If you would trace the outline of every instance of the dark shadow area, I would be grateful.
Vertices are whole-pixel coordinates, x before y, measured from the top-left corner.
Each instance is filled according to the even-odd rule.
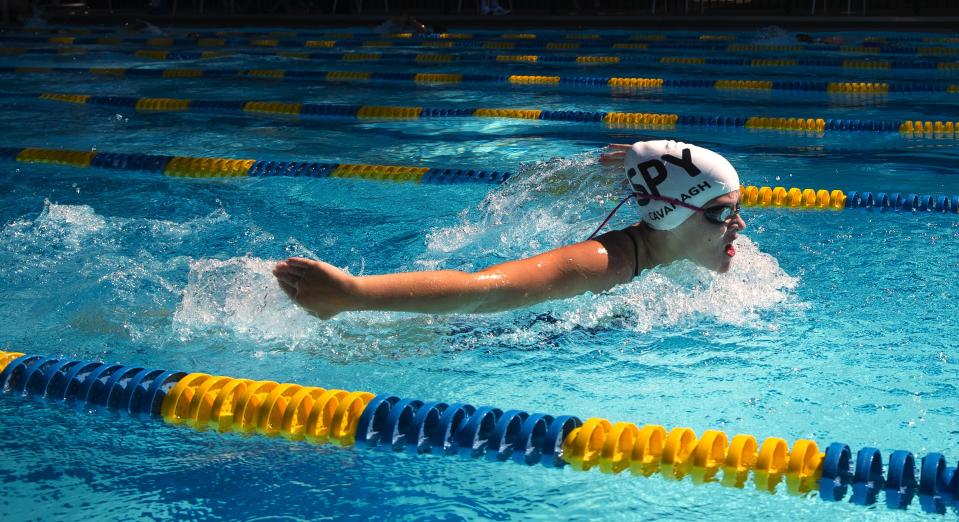
[[[474,28],[549,27],[573,29],[586,28],[628,28],[645,29],[668,28],[753,28],[771,25],[809,30],[874,28],[912,30],[954,30],[959,19],[959,0],[559,0],[127,0],[57,0],[37,3],[24,0],[3,0],[5,25],[22,25],[35,5],[42,9],[44,19],[49,23],[116,26],[142,20],[158,26],[307,27],[377,27],[390,20],[399,21],[411,17],[431,28]]]

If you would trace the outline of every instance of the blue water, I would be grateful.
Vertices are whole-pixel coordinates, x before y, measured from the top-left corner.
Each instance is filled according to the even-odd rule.
[[[90,76],[1,74],[8,96],[0,97],[2,145],[246,158],[412,165],[516,171],[507,185],[422,186],[353,180],[288,178],[193,180],[42,165],[0,163],[0,349],[349,389],[694,429],[832,442],[959,457],[955,350],[959,215],[863,211],[827,212],[751,209],[732,272],[720,277],[684,263],[656,269],[606,294],[583,296],[504,313],[479,316],[355,312],[322,323],[291,305],[269,275],[272,261],[294,255],[320,258],[358,274],[441,268],[473,270],[585,238],[619,199],[621,173],[598,166],[596,152],[607,143],[671,137],[709,147],[729,158],[747,184],[952,195],[959,193],[955,139],[907,139],[895,134],[846,133],[817,136],[742,130],[611,130],[595,125],[515,120],[325,121],[197,114],[150,114],[29,99],[40,92],[383,105],[567,109],[879,119],[954,119],[958,95],[943,93],[847,97],[817,93],[685,90],[620,93],[559,87],[367,85],[197,79],[98,78]],[[206,433],[4,396],[0,406],[0,477],[5,487],[0,513],[9,520],[169,518],[240,519],[548,518],[907,518],[924,516],[916,501],[905,513],[788,495],[783,486],[774,494],[650,478],[351,449]],[[789,69],[728,72],[679,65],[644,71],[482,64],[421,68],[458,72],[550,71],[542,74],[799,79],[878,81],[895,71]],[[183,65],[104,53],[73,57],[0,57],[0,65],[275,67],[334,68],[323,64],[247,56]],[[403,70],[387,64],[337,64],[336,70]],[[620,212],[613,225],[624,226],[636,215],[632,208]]]

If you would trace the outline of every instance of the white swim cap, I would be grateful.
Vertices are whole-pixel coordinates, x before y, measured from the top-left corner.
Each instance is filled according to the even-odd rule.
[[[693,145],[670,140],[638,141],[626,152],[624,164],[627,179],[634,192],[673,199],[698,207],[715,198],[740,189],[738,173],[727,160],[715,152]],[[652,229],[667,230],[675,228],[691,216],[695,211],[673,203],[636,197],[644,220]]]

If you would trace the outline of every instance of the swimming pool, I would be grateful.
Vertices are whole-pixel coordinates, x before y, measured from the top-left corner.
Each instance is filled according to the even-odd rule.
[[[788,131],[715,124],[610,128],[600,122],[460,117],[417,118],[302,117],[217,111],[143,112],[130,106],[65,103],[38,97],[43,93],[229,101],[253,100],[346,106],[417,106],[443,109],[494,108],[669,114],[735,119],[757,116],[881,121],[948,120],[956,105],[950,54],[924,55],[936,68],[861,67],[903,57],[904,53],[836,49],[782,50],[728,45],[793,45],[750,33],[725,33],[724,48],[680,47],[702,41],[693,33],[668,33],[664,48],[513,48],[508,56],[611,55],[660,58],[658,62],[577,64],[557,61],[495,61],[503,48],[486,47],[495,60],[407,63],[382,57],[422,54],[409,46],[378,47],[379,59],[343,60],[341,54],[362,51],[348,39],[316,60],[249,52],[200,60],[156,60],[134,53],[148,43],[102,44],[86,54],[25,53],[0,57],[0,67],[53,67],[52,71],[3,70],[3,146],[164,155],[400,165],[514,173],[506,183],[419,184],[331,178],[180,179],[144,172],[0,161],[3,227],[0,237],[3,350],[442,400],[676,427],[811,440],[868,447],[956,457],[953,383],[958,220],[953,212],[751,209],[733,272],[721,278],[686,265],[657,269],[613,291],[485,317],[352,313],[321,323],[291,306],[268,274],[271,261],[293,255],[320,258],[359,274],[434,268],[475,269],[586,237],[621,196],[620,173],[600,170],[594,158],[603,144],[670,136],[725,154],[747,185],[942,195],[959,194],[954,175],[955,135],[852,130]],[[606,474],[289,442],[279,438],[223,436],[70,408],[42,407],[30,399],[6,396],[0,402],[1,473],[8,489],[0,511],[13,519],[69,518],[79,512],[102,518],[550,517],[633,518],[636,514],[667,518],[923,517],[918,501],[904,511],[880,510],[787,494],[782,483],[771,496],[750,484],[742,491],[693,481]],[[612,90],[585,83],[401,82],[410,71],[437,74],[660,78],[688,83]],[[693,82],[722,79],[768,82],[883,82],[944,88],[845,93],[795,88],[709,88]],[[395,76],[365,81],[275,80],[208,73],[224,69],[371,72]],[[202,77],[145,73],[104,76],[61,70],[65,68],[203,69]],[[844,34],[852,48],[869,36],[887,36],[886,49],[911,49],[940,34]],[[428,52],[455,56],[478,50],[453,46]],[[476,42],[526,41],[477,32]],[[564,33],[529,29],[546,41],[562,41]],[[636,209],[626,209],[612,225],[625,226]],[[626,33],[605,32],[601,41],[630,38]],[[662,60],[695,55],[703,64]],[[262,46],[232,46],[235,51],[263,51]]]

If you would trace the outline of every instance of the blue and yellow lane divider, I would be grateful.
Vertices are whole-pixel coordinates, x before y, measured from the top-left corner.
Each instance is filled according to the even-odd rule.
[[[163,155],[81,151],[37,148],[18,148],[0,147],[0,160],[14,161],[22,163],[52,164],[81,168],[91,168],[107,170],[150,172],[175,177],[208,178],[252,177],[310,177],[357,178],[371,180],[409,182],[427,184],[477,183],[496,184],[505,182],[512,174],[508,172],[478,170],[385,165],[329,163],[243,159],[189,157]]]
[[[219,376],[0,351],[0,388],[5,394],[43,399],[85,409],[104,410],[196,429],[268,436],[320,444],[330,443],[346,447],[377,448],[414,454],[453,455],[465,458],[587,471],[594,468],[608,474],[628,473],[649,477],[656,474],[672,481],[689,477],[694,484],[711,483],[742,490],[749,483],[761,491],[801,494],[816,490],[824,501],[840,501],[849,493],[850,502],[867,506],[877,503],[881,493],[888,508],[905,510],[918,495],[921,510],[942,512],[959,498],[959,477],[941,453],[929,453],[919,460],[909,451],[892,451],[885,466],[880,449],[868,447],[854,453],[846,443],[830,443],[823,452],[813,440],[799,439],[791,445],[784,439],[770,436],[762,441],[747,433],[728,437],[723,431],[707,430],[700,435],[689,428],[616,422],[594,417],[584,421],[573,415],[554,415],[488,406],[400,398],[393,395]]]
[[[878,192],[879,193],[834,190],[775,187],[751,186],[740,186],[741,202],[744,206],[799,209],[822,209],[833,210],[854,209],[875,209],[883,211],[933,211],[949,213],[959,213],[959,195],[941,196]]]
[[[725,58],[692,57],[688,56],[636,56],[616,54],[551,54],[545,55],[478,53],[463,52],[457,53],[419,53],[349,52],[340,53],[287,51],[163,51],[142,49],[129,52],[133,55],[145,59],[175,61],[208,59],[239,55],[254,55],[317,61],[375,62],[397,64],[431,64],[435,65],[483,63],[510,63],[593,66],[678,65],[775,69],[811,67],[874,70],[937,70],[944,73],[959,70],[959,63],[952,61],[914,60],[865,60],[829,58],[815,59]],[[32,53],[74,55],[87,49],[65,47],[67,48],[28,50]],[[0,50],[0,54],[23,54],[27,49],[10,48],[5,50]],[[821,82],[808,82],[814,85]]]
[[[751,53],[755,54],[780,53],[800,54],[815,53],[927,56],[934,55],[959,56],[959,47],[936,45],[901,46],[884,44],[880,42],[864,42],[858,45],[807,44],[745,44],[713,39],[689,41],[643,37],[580,39],[573,41],[566,39],[504,38],[434,38],[430,39],[377,37],[369,38],[357,38],[307,39],[283,36],[279,37],[203,38],[139,37],[41,36],[28,36],[0,35],[0,41],[26,42],[56,45],[123,45],[136,44],[154,47],[212,47],[225,48],[248,47],[275,48],[331,47],[354,48],[412,48],[419,47],[442,48],[523,49],[561,50],[578,49],[608,49],[650,51],[666,50],[705,51],[729,54]]]
[[[278,115],[315,119],[346,118],[373,119],[498,118],[573,122],[604,125],[609,128],[671,129],[678,128],[740,128],[755,131],[793,132],[818,135],[842,132],[873,132],[896,133],[906,138],[959,139],[959,121],[893,120],[889,121],[803,117],[731,116],[726,117],[718,116],[592,111],[558,111],[523,108],[469,108],[315,104],[295,102],[241,101],[219,101],[159,98],[142,98],[59,93],[42,93],[40,99],[65,103],[133,109],[142,112],[190,112]]]
[[[854,95],[885,95],[891,93],[932,93],[959,94],[959,85],[933,82],[917,83],[893,82],[790,81],[733,79],[702,80],[637,77],[565,76],[515,74],[505,75],[454,73],[337,71],[286,69],[143,68],[13,67],[0,67],[0,73],[35,74],[84,74],[160,78],[254,79],[280,81],[333,82],[386,82],[416,84],[505,84],[515,86],[562,86],[579,89],[630,90],[659,89],[712,89],[726,91],[762,91],[787,90]]]
[[[206,178],[283,176],[288,177],[329,177],[436,184],[471,183],[502,184],[513,175],[507,172],[431,168],[425,167],[327,163],[218,158],[207,158],[34,148],[0,148],[0,161],[13,161],[31,164],[50,164],[106,170],[147,172],[176,177]],[[745,186],[740,187],[742,204],[746,206],[806,210],[874,209],[884,211],[959,212],[959,195],[940,196],[880,192],[876,193],[791,187]]]
[[[797,45],[757,45],[714,43],[705,41],[690,42],[668,41],[604,40],[556,41],[490,39],[486,40],[464,39],[402,40],[380,39],[334,39],[222,38],[207,38],[197,39],[157,37],[150,38],[80,37],[58,36],[51,37],[7,36],[0,39],[10,41],[63,46],[82,45],[143,45],[160,48],[179,47],[194,47],[232,49],[239,48],[387,48],[407,49],[412,48],[479,49],[538,49],[549,51],[578,49],[635,51],[688,50],[715,52],[727,54],[756,53],[801,53],[807,51],[874,55],[886,53],[911,55],[918,54],[950,54],[947,48],[936,47],[927,49],[944,49],[938,53],[917,48],[864,46]]]
[[[650,56],[558,54],[543,55],[480,53],[412,53],[393,54],[381,52],[355,52],[333,53],[326,52],[233,50],[229,51],[197,51],[138,49],[129,51],[132,56],[152,60],[189,61],[241,55],[265,56],[320,61],[377,62],[396,64],[428,64],[435,65],[503,62],[521,62],[528,65],[547,64],[582,65],[586,66],[679,65],[704,66],[723,68],[737,68],[746,67],[777,70],[802,67],[874,70],[937,70],[942,73],[959,72],[959,61],[909,60],[866,60],[831,58],[806,59],[750,58],[720,58],[681,56]],[[89,53],[88,49],[76,47],[38,48],[6,47],[0,49],[0,56],[17,56],[27,54],[48,55],[52,54],[72,56]],[[812,86],[822,82],[807,82]]]

